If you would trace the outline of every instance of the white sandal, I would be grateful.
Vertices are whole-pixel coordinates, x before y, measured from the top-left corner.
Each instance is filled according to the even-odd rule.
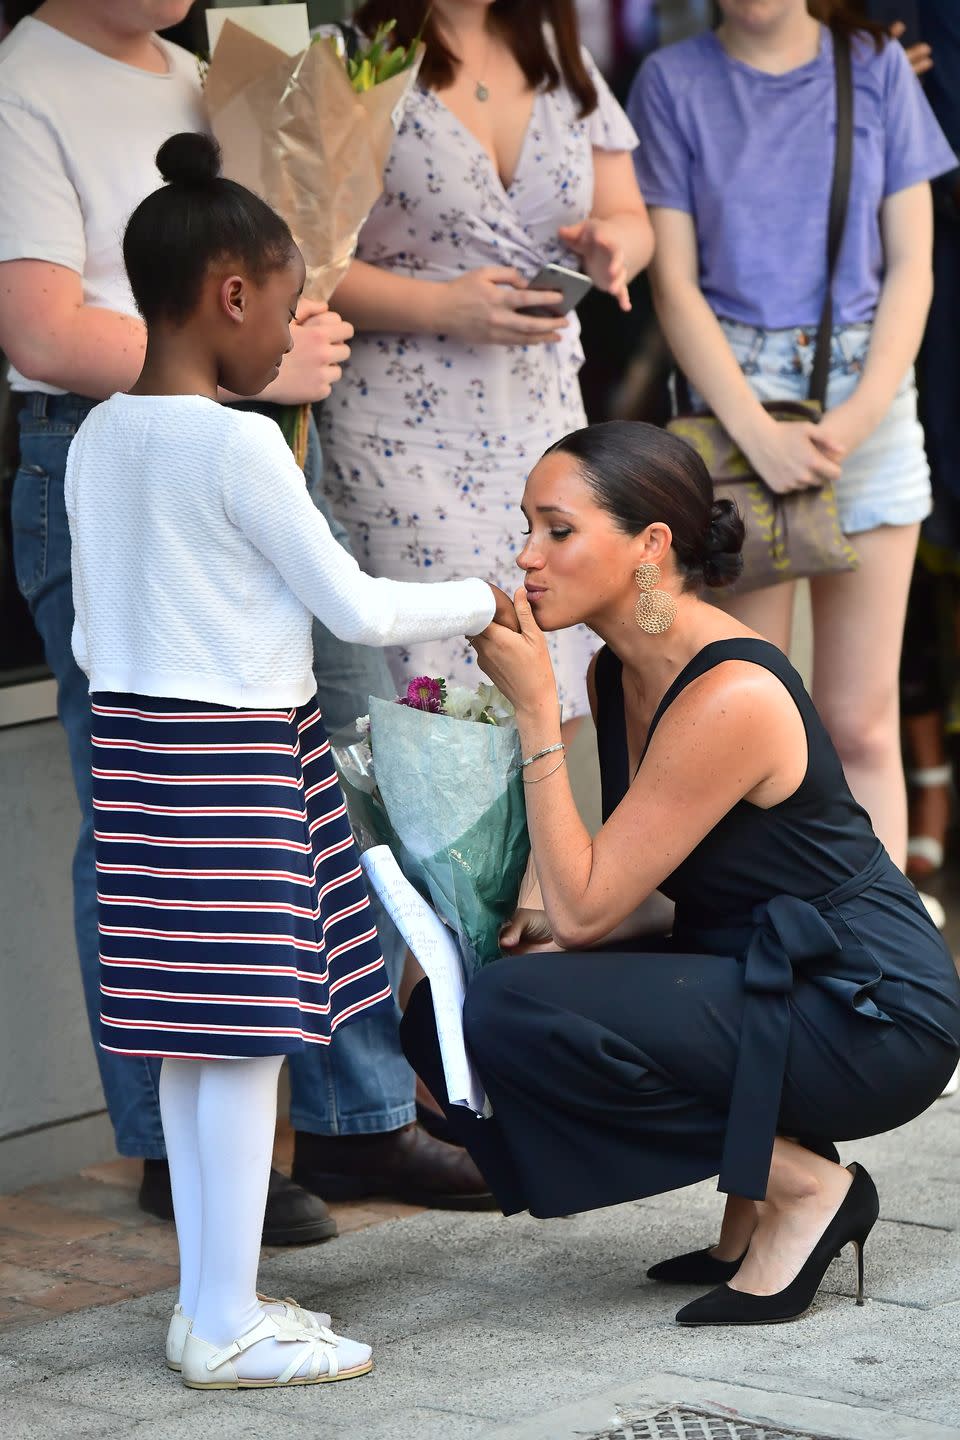
[[[957,1093],[960,1088],[960,1065],[958,1065],[942,1091],[940,1098],[947,1098]]]
[[[167,1367],[174,1371],[179,1372],[181,1368],[182,1355],[184,1346],[192,1325],[192,1318],[185,1315],[181,1306],[178,1302],[175,1306],[169,1325],[165,1345],[165,1355]]]
[[[938,931],[942,932],[946,925],[946,912],[941,902],[936,897],[919,890],[917,892],[920,900]]]
[[[944,857],[944,843],[931,836],[917,835],[909,838],[907,846],[907,862],[909,871],[911,860],[923,860],[926,866],[922,875],[916,878],[923,878],[942,868]]]
[[[916,876],[921,879],[942,867],[944,859],[944,843],[933,836],[919,835],[910,837],[907,846],[907,869],[910,870],[910,860],[924,861],[924,869]],[[941,765],[909,770],[906,775],[908,786],[920,789],[950,787],[953,777],[953,768],[950,763]]]
[[[285,1315],[266,1314],[245,1334],[223,1347],[214,1346],[190,1331],[184,1345],[181,1364],[182,1381],[187,1387],[206,1389],[275,1388],[283,1386],[324,1383],[347,1379],[367,1373],[373,1368],[371,1347],[336,1335],[325,1327],[307,1327]],[[290,1361],[275,1378],[249,1379],[238,1375],[234,1360],[261,1341],[268,1339],[291,1344],[296,1349]]]
[[[192,1318],[185,1315],[181,1306],[176,1304],[166,1336],[165,1355],[167,1368],[180,1373],[184,1346],[193,1324]],[[311,1330],[329,1329],[332,1317],[324,1312],[314,1312],[303,1308],[293,1297],[275,1298],[257,1292],[257,1299],[264,1305],[282,1305],[287,1316]]]

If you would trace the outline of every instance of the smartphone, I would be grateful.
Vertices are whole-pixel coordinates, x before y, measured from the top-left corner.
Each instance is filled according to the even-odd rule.
[[[545,264],[529,283],[529,288],[562,292],[563,300],[556,305],[533,307],[523,307],[523,313],[538,316],[550,317],[564,314],[576,307],[592,287],[592,281],[585,274],[554,264]]]

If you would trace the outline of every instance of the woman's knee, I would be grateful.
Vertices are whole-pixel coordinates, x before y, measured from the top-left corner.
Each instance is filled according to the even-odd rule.
[[[516,1051],[522,1026],[522,1001],[525,990],[522,972],[523,957],[508,958],[497,961],[480,971],[471,982],[466,993],[463,1011],[463,1026],[468,1048],[480,1065],[484,1059],[498,1060]]]

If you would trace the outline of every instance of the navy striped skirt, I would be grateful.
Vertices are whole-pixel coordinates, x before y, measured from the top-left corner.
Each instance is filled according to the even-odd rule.
[[[113,1052],[141,1055],[234,1058],[301,1052],[308,1044],[328,1044],[336,1027],[393,1001],[359,861],[316,700],[296,710],[239,710],[203,703],[99,692],[92,696],[93,779],[102,997],[100,1044]]]

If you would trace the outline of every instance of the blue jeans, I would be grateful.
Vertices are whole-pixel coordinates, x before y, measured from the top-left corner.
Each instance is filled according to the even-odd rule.
[[[290,1119],[295,1129],[325,1134],[379,1133],[401,1127],[415,1118],[415,1077],[403,1055],[399,1040],[399,1007],[339,1028],[329,1048],[317,1047],[289,1059],[291,1088]],[[328,733],[335,732],[369,711],[369,696],[392,698],[397,692],[382,650],[340,641],[317,620],[313,628],[314,664],[320,705]],[[341,546],[352,554],[347,532],[330,511],[322,490],[322,454],[317,429],[311,420],[305,467],[307,488]],[[396,996],[398,992],[407,950],[372,890],[369,896],[380,935],[385,965]]]
[[[165,1154],[158,1098],[159,1060],[110,1054],[97,1044],[99,1008],[99,956],[91,783],[90,707],[87,680],[74,661],[71,646],[73,619],[69,535],[63,491],[67,451],[74,433],[95,402],[74,395],[54,396],[26,394],[20,413],[20,463],[11,500],[16,577],[42,639],[47,660],[57,682],[59,717],[65,730],[81,816],[80,832],[73,864],[74,923],[85,1001],[106,1102],[120,1154],[156,1158]],[[327,1049],[315,1048],[291,1059],[291,1121],[299,1129],[328,1134],[370,1133],[395,1129],[415,1118],[414,1078],[401,1053],[395,1019],[388,1014],[343,1027]],[[315,627],[316,665],[321,707],[330,714],[328,726],[333,729],[367,710],[368,695],[395,693],[381,652],[340,642],[321,626]],[[378,912],[387,969],[396,988],[405,953],[399,938]],[[321,461],[318,438],[312,430],[307,469],[311,493],[318,498]]]

